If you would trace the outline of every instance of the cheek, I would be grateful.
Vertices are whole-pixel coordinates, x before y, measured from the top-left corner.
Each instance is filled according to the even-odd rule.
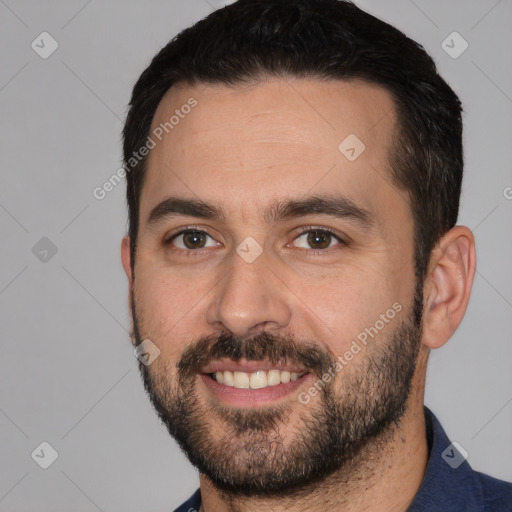
[[[377,341],[390,330],[398,316],[397,310],[405,309],[404,304],[406,298],[402,290],[398,287],[392,272],[380,272],[368,265],[362,266],[353,265],[342,268],[338,274],[316,275],[314,279],[304,275],[297,277],[290,287],[297,290],[297,295],[301,300],[297,302],[299,309],[298,316],[311,324],[304,326],[311,331],[311,326],[315,325],[321,328],[314,331],[315,335],[335,356],[341,355],[351,348],[353,341],[357,339],[373,343]]]
[[[136,276],[134,293],[142,336],[151,339],[166,356],[166,359],[179,359],[187,345],[201,334],[198,328],[200,324],[199,318],[204,318],[204,314],[201,315],[201,310],[204,306],[205,294],[210,287],[200,286],[197,280],[189,280],[179,276],[169,270],[154,268],[149,271],[139,272]]]

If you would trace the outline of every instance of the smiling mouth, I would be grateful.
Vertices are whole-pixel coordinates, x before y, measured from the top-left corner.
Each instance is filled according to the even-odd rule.
[[[251,407],[270,406],[290,397],[313,375],[310,371],[302,366],[288,362],[274,363],[267,361],[257,361],[244,359],[237,361],[222,359],[210,363],[202,368],[199,376],[211,396],[223,404],[242,408]]]
[[[250,373],[239,371],[218,371],[207,374],[217,382],[226,386],[241,389],[261,389],[295,381],[307,373],[290,372],[285,370],[273,369],[269,370],[258,370]]]

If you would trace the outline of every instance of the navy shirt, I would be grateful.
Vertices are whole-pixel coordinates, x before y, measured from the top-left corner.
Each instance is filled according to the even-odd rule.
[[[429,458],[423,481],[410,507],[407,512],[512,512],[512,484],[475,471],[471,467],[464,457],[449,440],[438,420],[430,410],[424,407],[425,415]],[[197,490],[193,496],[173,512],[198,512],[201,504],[200,490]]]

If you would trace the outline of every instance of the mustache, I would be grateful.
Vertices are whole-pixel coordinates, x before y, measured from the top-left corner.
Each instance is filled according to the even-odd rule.
[[[181,376],[185,377],[200,372],[203,367],[213,361],[220,359],[229,359],[237,362],[243,359],[254,361],[269,361],[275,364],[282,364],[289,363],[297,365],[315,373],[319,377],[325,374],[335,363],[334,355],[327,350],[310,341],[303,341],[299,342],[289,336],[276,335],[268,332],[263,332],[249,338],[241,339],[229,333],[224,332],[218,335],[202,338],[187,348],[177,366]]]

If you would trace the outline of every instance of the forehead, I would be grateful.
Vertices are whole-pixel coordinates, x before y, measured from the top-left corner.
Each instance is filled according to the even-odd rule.
[[[156,144],[148,156],[147,174],[141,197],[141,218],[148,214],[150,208],[167,197],[178,195],[221,203],[238,215],[249,216],[275,201],[285,198],[295,199],[306,194],[331,194],[338,191],[362,204],[369,211],[389,208],[390,203],[403,203],[403,193],[392,186],[389,171],[389,153],[395,125],[395,108],[390,94],[381,87],[363,82],[323,81],[308,79],[276,79],[258,84],[235,86],[213,84],[181,85],[168,91],[155,113],[150,134]]]

